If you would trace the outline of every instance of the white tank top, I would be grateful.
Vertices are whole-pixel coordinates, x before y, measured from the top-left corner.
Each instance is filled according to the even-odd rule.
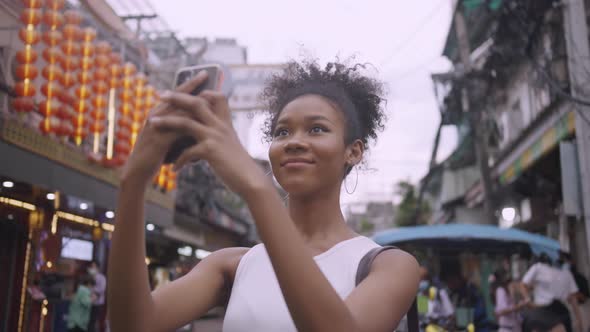
[[[297,332],[296,328],[292,320],[264,245],[258,244],[248,251],[239,262],[223,324],[223,332],[261,331],[260,332],[290,331]],[[362,257],[370,250],[380,246],[367,237],[360,236],[340,242],[328,250],[314,257],[320,269],[342,299],[346,298],[355,287],[355,279],[358,265]]]

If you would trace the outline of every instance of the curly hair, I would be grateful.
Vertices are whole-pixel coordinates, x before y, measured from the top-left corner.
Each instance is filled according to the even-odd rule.
[[[323,96],[335,103],[344,114],[347,128],[345,141],[348,145],[357,139],[362,141],[366,150],[370,139],[375,140],[377,136],[377,132],[382,130],[385,119],[384,110],[386,100],[384,99],[385,89],[383,83],[375,79],[362,75],[361,70],[366,68],[366,64],[355,64],[351,66],[338,62],[330,62],[322,69],[317,61],[306,60],[301,62],[291,61],[287,63],[283,71],[271,77],[260,97],[265,103],[270,114],[265,123],[264,133],[268,141],[272,140],[273,133],[279,116],[283,108],[290,102],[300,96],[307,94],[315,94]]]

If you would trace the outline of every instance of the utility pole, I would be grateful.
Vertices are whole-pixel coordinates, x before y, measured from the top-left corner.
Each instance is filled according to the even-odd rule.
[[[568,64],[571,92],[572,96],[581,99],[589,99],[590,95],[587,82],[590,71],[590,51],[588,37],[588,31],[585,5],[583,0],[569,0],[562,3],[564,16],[564,28],[568,58]],[[590,125],[586,119],[590,119],[590,107],[581,104],[577,104],[572,101],[576,114],[575,122],[576,126],[576,136],[580,176],[580,181],[582,201],[582,211],[586,234],[586,264],[590,255],[588,251],[588,244],[590,244]]]
[[[461,3],[457,3],[457,7],[455,13],[455,27],[458,44],[459,53],[464,72],[463,80],[465,84],[461,92],[461,102],[464,113],[468,116],[470,122],[475,149],[477,162],[479,167],[483,190],[484,202],[485,223],[490,224],[496,224],[496,219],[494,213],[495,205],[493,199],[493,193],[492,182],[488,160],[488,155],[485,128],[482,124],[482,110],[473,109],[470,97],[470,93],[469,89],[472,78],[468,77],[472,70],[470,55],[471,51],[469,43],[469,38],[464,17],[462,12]]]

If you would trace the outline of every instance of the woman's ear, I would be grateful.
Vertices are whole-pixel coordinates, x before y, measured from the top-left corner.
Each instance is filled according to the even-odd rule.
[[[364,146],[363,142],[359,139],[357,139],[347,146],[346,153],[346,161],[348,165],[353,166],[354,166],[360,163],[362,159],[364,151]]]

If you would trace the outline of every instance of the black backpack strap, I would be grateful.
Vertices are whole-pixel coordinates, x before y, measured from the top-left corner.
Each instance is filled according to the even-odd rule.
[[[399,249],[394,246],[375,247],[365,254],[359,263],[357,270],[355,281],[355,285],[358,286],[368,275],[373,261],[381,252],[392,249]],[[417,307],[416,299],[415,298],[407,314],[407,323],[409,332],[418,332],[419,330]]]

